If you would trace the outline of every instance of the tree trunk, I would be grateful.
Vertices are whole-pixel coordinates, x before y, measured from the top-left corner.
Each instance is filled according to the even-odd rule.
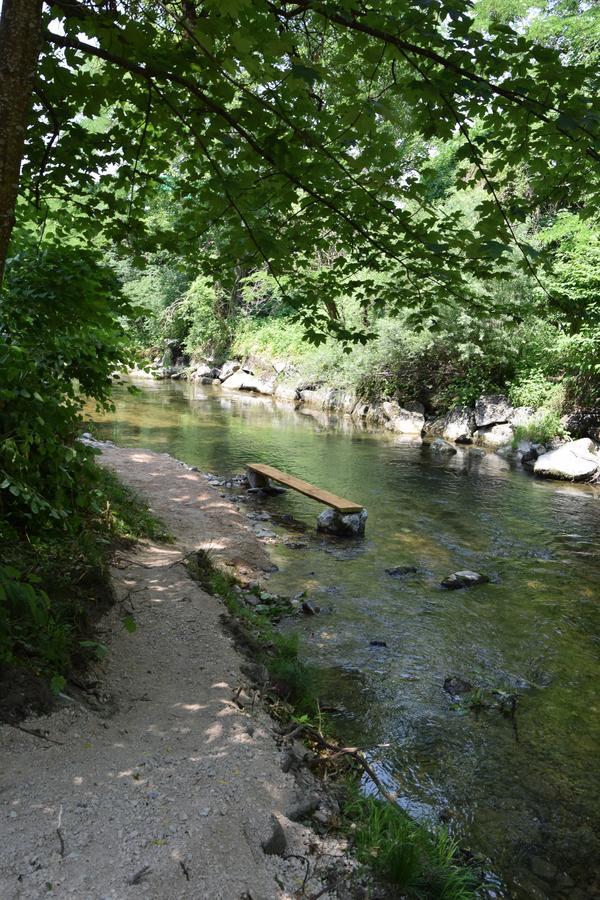
[[[21,164],[23,159],[28,116],[31,108],[34,80],[41,43],[42,0],[3,0],[0,18],[0,285],[3,277],[11,233],[15,222],[15,213],[19,184]]]

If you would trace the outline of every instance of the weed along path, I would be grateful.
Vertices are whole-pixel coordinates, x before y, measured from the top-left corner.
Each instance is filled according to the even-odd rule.
[[[325,841],[291,818],[294,809],[316,787],[307,774],[294,776],[281,770],[285,749],[278,744],[273,722],[252,698],[254,692],[243,672],[243,662],[221,624],[222,605],[191,580],[181,559],[201,546],[251,579],[270,565],[266,553],[242,517],[204,478],[168,457],[144,451],[104,447],[102,462],[140,493],[176,537],[173,544],[144,543],[117,553],[112,574],[117,603],[101,624],[101,639],[109,649],[96,672],[87,673],[87,687],[95,692],[95,708],[78,699],[68,701],[54,714],[22,724],[38,731],[38,737],[7,726],[0,726],[0,897],[4,900],[41,897],[112,898],[194,898],[198,900],[271,900],[296,897],[342,897],[337,888],[327,891],[326,873],[335,867],[339,879],[347,862],[340,844]],[[129,634],[122,621],[131,614],[137,629]]]

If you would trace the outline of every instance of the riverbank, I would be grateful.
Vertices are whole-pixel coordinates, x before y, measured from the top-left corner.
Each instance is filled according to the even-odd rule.
[[[80,697],[64,700],[61,710],[22,725],[38,732],[34,736],[8,726],[0,726],[2,748],[3,840],[0,849],[0,894],[7,898],[36,898],[47,891],[58,897],[122,897],[127,896],[266,900],[299,896],[345,897],[349,894],[326,889],[332,868],[346,889],[353,863],[342,840],[323,838],[297,820],[294,810],[311,793],[318,795],[312,812],[319,812],[320,785],[304,770],[295,776],[281,763],[287,749],[244,670],[244,662],[221,625],[223,605],[191,579],[182,561],[200,548],[246,579],[261,579],[270,567],[266,551],[239,512],[200,475],[165,455],[103,446],[102,462],[147,500],[175,535],[169,547],[149,540],[116,555],[110,572],[117,602],[102,622],[100,638],[108,649],[105,658],[89,671]],[[134,633],[122,626],[125,616],[135,622]]]
[[[133,370],[132,376],[193,382],[267,398],[328,417],[333,416],[349,419],[354,426],[371,430],[387,430],[408,440],[423,441],[437,454],[455,454],[458,448],[473,448],[474,453],[493,452],[541,477],[595,483],[600,477],[600,411],[577,409],[562,418],[546,409],[529,406],[515,406],[503,394],[482,394],[472,406],[456,405],[441,414],[430,414],[421,402],[405,398],[391,399],[376,395],[368,400],[352,391],[321,382],[310,383],[295,377],[285,362],[257,356],[230,360],[219,366],[205,362],[190,364],[175,356],[173,365],[166,366],[157,358],[147,370]]]

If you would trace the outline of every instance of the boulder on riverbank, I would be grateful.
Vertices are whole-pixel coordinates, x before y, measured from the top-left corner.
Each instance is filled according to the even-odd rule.
[[[476,400],[475,407],[475,423],[478,429],[494,425],[505,423],[509,421],[514,411],[512,406],[504,395],[483,395]]]
[[[233,390],[248,391],[268,395],[273,394],[273,387],[272,383],[264,381],[240,369],[228,377],[222,383],[222,388],[229,390]]]
[[[335,535],[356,537],[364,535],[366,522],[368,514],[366,508],[357,513],[343,514],[331,508],[327,508],[318,516],[317,523],[317,531]]]
[[[508,423],[491,425],[479,428],[474,432],[474,437],[477,442],[493,447],[500,447],[511,443],[514,436],[514,432],[512,426]]]
[[[236,372],[241,369],[241,364],[237,361],[233,360],[229,360],[224,363],[221,367],[219,374],[221,381],[224,381]]]
[[[555,449],[541,455],[536,460],[534,466],[534,472],[537,476],[576,481],[582,481],[589,480],[600,473],[600,449],[590,438],[583,438],[575,441],[570,441]]]
[[[382,411],[387,421],[385,427],[390,430],[400,434],[404,434],[421,435],[425,424],[424,408],[421,404],[413,403],[402,406],[396,401],[387,401],[382,404]]]
[[[442,437],[447,440],[459,443],[470,443],[475,429],[475,416],[473,410],[464,406],[458,406],[451,410],[442,420]]]

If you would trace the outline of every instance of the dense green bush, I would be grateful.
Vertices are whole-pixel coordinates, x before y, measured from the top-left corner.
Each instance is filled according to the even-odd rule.
[[[82,409],[88,397],[104,408],[110,405],[111,371],[130,359],[124,318],[131,312],[114,276],[93,250],[83,246],[50,244],[40,249],[26,244],[10,259],[0,299],[0,551],[0,665],[23,663],[60,681],[77,641],[83,614],[81,603],[87,576],[101,565],[112,529],[106,506],[110,492],[93,460],[93,452],[77,439],[83,429]]]
[[[101,264],[97,254],[87,248],[52,245],[38,252],[28,246],[10,260],[0,301],[0,364],[3,375],[0,391],[0,530],[24,528],[35,531],[61,521],[65,527],[77,528],[79,513],[91,504],[86,475],[90,470],[90,452],[75,439],[81,430],[81,411],[88,396],[102,406],[110,403],[111,371],[130,360],[122,318],[129,309],[110,270]]]
[[[228,318],[224,309],[224,296],[207,277],[200,275],[192,283],[178,306],[177,314],[187,325],[184,346],[188,355],[201,354],[218,358],[223,357],[228,349],[231,339],[233,324],[232,320]]]

